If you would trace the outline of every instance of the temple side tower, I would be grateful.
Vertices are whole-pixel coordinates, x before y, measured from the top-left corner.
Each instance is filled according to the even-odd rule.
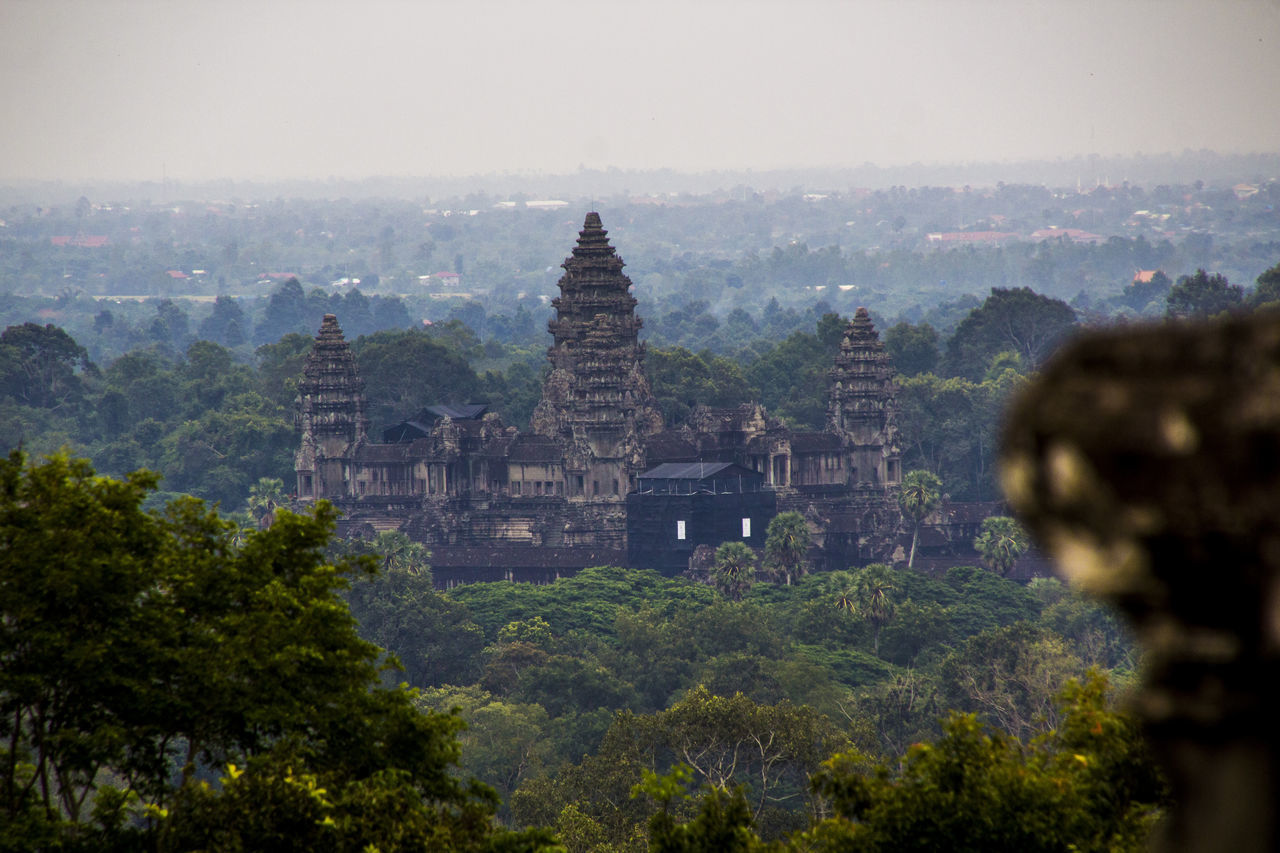
[[[359,376],[354,357],[334,314],[326,314],[315,342],[306,359],[296,402],[296,424],[302,432],[301,447],[296,457],[297,493],[299,500],[345,497],[348,493],[349,461],[357,447],[367,443],[369,422],[365,411],[364,384]]]
[[[897,409],[892,366],[866,309],[860,306],[846,328],[830,375],[831,381],[827,423],[830,430],[841,435],[849,461],[849,485],[870,484],[885,486],[898,484],[901,477],[896,417]]]
[[[624,263],[610,244],[598,213],[588,213],[575,248],[562,265],[565,272],[558,284],[561,295],[552,301],[557,314],[548,324],[554,342],[547,352],[552,371],[544,384],[542,398],[530,419],[533,432],[562,441],[565,450],[566,495],[571,498],[621,500],[645,465],[644,439],[660,430],[663,425],[643,369],[644,348],[637,338],[643,321],[635,314],[636,299],[630,294],[631,281],[622,272]]]

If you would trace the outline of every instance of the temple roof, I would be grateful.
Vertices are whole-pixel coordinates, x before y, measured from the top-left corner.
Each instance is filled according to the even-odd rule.
[[[827,451],[839,451],[842,447],[842,440],[840,436],[829,432],[798,431],[791,433],[790,442],[792,452],[797,453]]]
[[[572,251],[573,257],[594,257],[611,256],[615,254],[615,249],[610,244],[607,237],[608,231],[603,228],[601,218],[598,212],[593,211],[586,214],[583,228],[579,233],[577,245]]]
[[[520,435],[509,447],[509,459],[514,462],[541,462],[558,461],[563,458],[564,452],[559,442],[552,438],[532,434]]]

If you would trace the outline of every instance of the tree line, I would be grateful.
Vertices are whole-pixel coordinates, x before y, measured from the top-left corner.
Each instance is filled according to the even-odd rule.
[[[174,338],[172,328],[190,328],[185,318],[159,321],[179,310],[171,303],[155,308],[163,336],[98,365],[87,348],[60,326],[30,322],[9,326],[0,336],[0,433],[10,446],[48,453],[64,445],[91,458],[101,470],[120,475],[144,467],[162,473],[166,491],[192,494],[237,509],[245,504],[249,489],[265,477],[290,483],[294,443],[292,408],[302,364],[312,339],[301,289],[291,281],[273,295],[297,309],[281,337],[255,347],[220,343],[185,332]],[[995,500],[992,464],[1003,402],[1070,334],[1100,318],[1025,288],[999,289],[965,310],[948,337],[928,321],[882,326],[882,339],[898,374],[899,424],[905,468],[931,471],[943,480],[945,492],[956,500]],[[431,403],[483,401],[512,424],[523,427],[540,395],[545,360],[540,346],[486,340],[457,319],[415,328],[386,329],[350,335],[370,402],[374,435]],[[696,405],[727,406],[754,399],[798,428],[821,429],[825,423],[830,365],[846,321],[818,304],[808,316],[811,331],[795,330],[771,341],[762,335],[783,327],[764,326],[732,356],[674,346],[649,346],[647,369],[656,400],[670,426],[681,424]],[[1202,270],[1175,283],[1156,276],[1142,285],[1142,299],[1162,300],[1169,319],[1208,317],[1227,311],[1260,310],[1280,299],[1279,265],[1264,272],[1250,291]],[[220,299],[199,327],[202,333],[237,328],[235,317]],[[314,312],[335,308],[331,302],[315,303]],[[794,312],[785,324],[803,322]],[[431,372],[410,368],[432,363]],[[358,293],[341,298],[342,308]]]

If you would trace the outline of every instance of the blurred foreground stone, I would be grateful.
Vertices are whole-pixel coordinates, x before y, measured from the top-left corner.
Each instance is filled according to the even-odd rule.
[[[1129,328],[1086,337],[1066,348],[1014,404],[1006,428],[1002,481],[1008,498],[1070,581],[1117,604],[1131,619],[1145,653],[1146,674],[1137,707],[1174,790],[1177,806],[1160,839],[1162,850],[1267,851],[1280,849],[1278,769],[1280,600],[1280,314],[1266,314],[1219,324]]]

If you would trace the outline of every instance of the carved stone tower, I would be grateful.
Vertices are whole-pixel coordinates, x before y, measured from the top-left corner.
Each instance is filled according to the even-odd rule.
[[[567,496],[589,499],[622,499],[629,487],[631,477],[644,467],[643,439],[661,430],[662,423],[643,369],[644,346],[637,340],[642,321],[635,313],[636,300],[630,293],[631,281],[622,272],[624,263],[610,244],[597,212],[588,213],[572,255],[562,263],[565,273],[558,283],[561,293],[552,303],[557,315],[548,324],[554,339],[548,355],[552,370],[545,383],[542,398],[530,419],[533,432],[562,440],[566,449]]]
[[[302,431],[301,447],[296,457],[297,495],[300,500],[347,496],[347,462],[357,446],[367,443],[368,419],[365,412],[364,384],[359,376],[353,355],[334,314],[326,314],[315,342],[306,359],[296,402],[296,424]]]
[[[882,486],[900,482],[900,450],[897,443],[897,408],[892,366],[866,309],[860,306],[845,330],[834,365],[830,372],[831,386],[827,419],[829,428],[843,437],[849,457],[850,485],[865,483]]]

